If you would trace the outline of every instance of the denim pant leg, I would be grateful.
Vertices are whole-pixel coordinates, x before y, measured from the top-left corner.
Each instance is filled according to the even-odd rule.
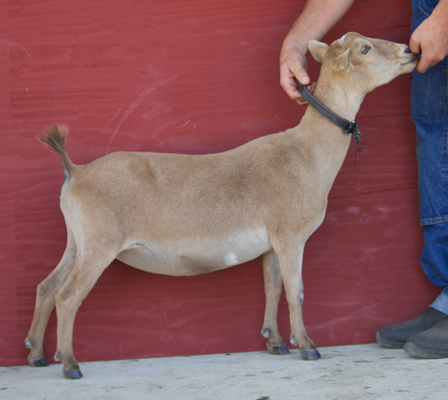
[[[412,118],[416,126],[419,182],[420,220],[421,225],[425,226],[425,244],[421,259],[423,269],[432,283],[444,289],[443,294],[448,297],[448,153],[447,149],[448,119],[448,85],[447,58],[423,74],[413,71],[414,77],[412,87]],[[411,28],[413,32],[423,20],[429,16],[438,2],[437,0],[412,0],[413,16]]]
[[[442,293],[431,306],[448,315],[448,271],[447,267],[448,253],[448,223],[441,223],[425,226],[424,237],[425,244],[420,261],[427,276],[433,284],[443,289]]]

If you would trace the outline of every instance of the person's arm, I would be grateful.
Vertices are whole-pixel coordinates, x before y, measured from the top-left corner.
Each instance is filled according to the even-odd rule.
[[[423,73],[430,67],[434,66],[448,55],[448,0],[441,0],[435,8],[431,15],[418,26],[412,35],[410,41],[410,48],[413,53],[417,54],[421,54],[421,58],[416,68],[418,72]]]
[[[306,45],[310,39],[320,40],[345,14],[354,2],[354,0],[308,0],[302,12],[287,35],[283,43],[280,58],[280,81],[281,85],[291,99],[298,101],[299,104],[306,104],[306,102],[297,90],[297,85],[294,78],[304,85],[308,85],[311,83],[307,70],[306,54],[308,50]]]

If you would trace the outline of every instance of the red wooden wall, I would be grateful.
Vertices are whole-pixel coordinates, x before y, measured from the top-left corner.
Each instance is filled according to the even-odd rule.
[[[304,110],[288,99],[279,86],[278,59],[283,38],[304,4],[304,0],[231,0],[224,2],[205,0],[7,0],[0,0],[0,207],[0,365],[26,364],[27,351],[22,344],[32,319],[36,286],[54,268],[64,249],[66,233],[57,198],[63,180],[59,157],[39,144],[34,138],[48,125],[57,122],[70,124],[69,154],[77,165],[118,150],[197,153],[212,153],[232,148],[255,138],[297,125]],[[409,116],[411,75],[404,76],[368,95],[358,116],[366,144],[360,149],[355,173],[353,145],[331,192],[325,223],[307,243],[304,265],[305,295],[304,317],[308,332],[318,346],[364,343],[374,340],[374,332],[383,324],[410,317],[426,308],[439,291],[429,284],[418,263],[423,234],[418,224],[416,165],[414,128]],[[265,309],[261,263],[259,259],[240,267],[197,277],[177,278],[148,274],[115,261],[105,272],[80,309],[75,324],[74,348],[78,361],[261,350],[266,342],[259,334]],[[349,31],[407,43],[411,14],[409,0],[385,1],[360,0],[326,38],[329,43]],[[46,356],[51,361],[55,350],[56,320],[54,314],[47,329]],[[289,336],[287,303],[281,300],[280,327],[286,340]],[[312,61],[310,69],[315,79],[318,75],[318,65]]]

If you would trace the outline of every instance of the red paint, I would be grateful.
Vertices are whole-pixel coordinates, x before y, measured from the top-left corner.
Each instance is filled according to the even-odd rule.
[[[123,150],[198,153],[211,153],[233,148],[257,137],[297,125],[304,110],[286,97],[279,85],[278,58],[282,40],[305,1],[280,0],[213,2],[205,0],[149,1],[145,0],[47,1],[0,1],[0,127],[0,204],[2,208],[0,230],[0,365],[25,364],[27,352],[23,345],[33,315],[36,285],[51,272],[63,253],[66,233],[57,198],[63,180],[60,159],[34,140],[44,127],[56,122],[69,123],[71,130],[68,147],[72,160],[81,165],[112,151]],[[368,95],[358,115],[365,145],[359,150],[355,174],[353,146],[331,192],[326,221],[307,243],[304,262],[305,296],[304,316],[308,332],[318,346],[361,343],[374,340],[374,332],[383,324],[410,317],[424,309],[437,293],[423,274],[418,262],[423,236],[418,224],[417,183],[414,128],[409,116],[411,75],[406,75]],[[240,267],[192,278],[175,278],[144,273],[116,262],[107,269],[80,309],[75,323],[74,348],[78,361],[257,350],[265,349],[265,341],[260,334],[264,309],[264,293],[260,259]],[[325,39],[330,42],[348,31],[403,42],[408,41],[411,12],[408,0],[394,2],[358,0],[348,15]],[[47,330],[46,355],[50,361],[55,350],[56,319],[53,314]],[[289,320],[286,302],[282,299],[279,320],[286,341],[289,336]],[[317,78],[318,65],[310,63],[311,74]]]

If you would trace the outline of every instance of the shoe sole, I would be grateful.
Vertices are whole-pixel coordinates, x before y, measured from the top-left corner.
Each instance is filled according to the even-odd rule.
[[[405,343],[396,342],[386,339],[379,334],[379,332],[376,332],[376,340],[379,345],[386,348],[403,349],[405,344]]]
[[[406,343],[404,347],[405,352],[410,356],[414,358],[427,359],[431,359],[448,358],[448,352],[446,351],[439,351],[431,349],[427,349],[420,347],[419,347],[412,343]]]

